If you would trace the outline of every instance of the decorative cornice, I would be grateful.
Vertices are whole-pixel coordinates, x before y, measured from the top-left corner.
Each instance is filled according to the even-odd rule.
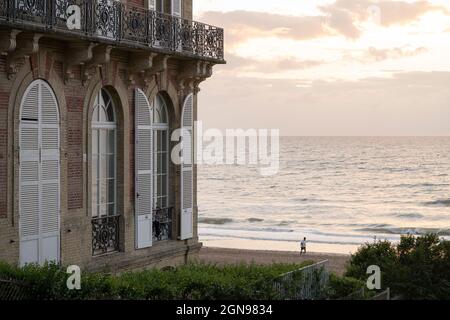
[[[91,42],[73,42],[68,46],[66,54],[65,73],[65,80],[66,82],[74,78],[73,68],[80,65],[84,66],[87,63],[93,59],[94,54],[93,52],[94,48],[98,46],[98,44]]]
[[[16,39],[18,34],[21,33],[21,30],[13,29],[11,30],[1,30],[0,33],[0,54],[2,55],[6,55],[16,49],[17,43]]]
[[[191,62],[185,63],[182,67],[178,76],[178,91],[180,96],[184,96],[187,88],[190,94],[190,92],[198,93],[200,91],[199,84],[208,78],[211,77],[213,64],[209,62],[203,61],[195,61]]]
[[[43,34],[35,33],[28,33],[19,36],[14,42],[13,45],[14,49],[9,52],[7,56],[7,71],[8,79],[11,79],[18,71],[17,64],[19,60],[30,57],[33,54],[37,53],[39,49],[39,41]],[[18,32],[14,35],[17,36]]]
[[[98,68],[102,66],[108,65],[111,59],[111,51],[113,47],[110,45],[103,46],[94,46],[92,53],[92,58],[84,65],[82,65],[82,80],[84,84],[91,79],[93,75],[98,69]]]

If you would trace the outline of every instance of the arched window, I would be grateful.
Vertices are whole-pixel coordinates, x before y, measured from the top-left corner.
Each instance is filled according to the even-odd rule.
[[[31,82],[22,99],[20,110],[19,141],[20,150],[19,159],[19,187],[18,192],[19,204],[20,260],[20,266],[30,263],[42,264],[50,261],[59,262],[60,254],[60,139],[60,123],[58,102],[52,89],[47,82],[39,79]]]
[[[118,222],[117,199],[116,152],[116,131],[117,127],[114,104],[110,96],[106,90],[101,89],[97,95],[94,103],[91,126],[91,165],[92,181],[91,190],[91,199],[93,226],[93,254],[103,254],[118,250]]]
[[[116,125],[114,107],[111,99],[106,90],[102,89],[97,96],[94,104],[94,108],[92,120],[92,217],[99,217],[112,216],[117,214],[116,197]]]
[[[153,185],[153,209],[161,209],[169,207],[169,124],[166,105],[163,99],[159,94],[154,98],[152,123],[153,137]]]

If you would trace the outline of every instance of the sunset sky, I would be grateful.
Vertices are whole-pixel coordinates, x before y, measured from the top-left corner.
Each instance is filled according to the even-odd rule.
[[[213,77],[201,85],[202,90],[199,96],[199,118],[204,121],[204,126],[218,128],[280,128],[282,135],[450,135],[450,0],[411,1],[316,0],[194,0],[195,20],[224,27],[227,65],[215,67]]]

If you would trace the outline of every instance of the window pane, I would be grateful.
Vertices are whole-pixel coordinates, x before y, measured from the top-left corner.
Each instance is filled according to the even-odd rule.
[[[108,155],[106,156],[108,160],[108,162],[107,160],[108,166],[107,171],[108,175],[104,177],[111,178],[115,178],[115,156],[113,155]]]
[[[102,122],[106,122],[108,119],[108,117],[105,110],[103,106],[100,106],[99,109],[99,121]]]
[[[168,207],[168,203],[166,195],[165,197],[161,197],[160,203],[161,201],[161,206],[162,208],[166,208]]]
[[[107,205],[105,204],[101,204],[99,205],[100,211],[100,216],[102,217],[107,215]]]
[[[104,179],[108,178],[108,171],[107,158],[108,156],[102,154],[100,157],[100,168],[99,172],[100,176],[99,178],[100,180],[104,180]]]
[[[108,135],[108,148],[107,152],[111,154],[115,153],[115,131],[113,130],[109,130]]]
[[[110,103],[110,99],[108,93],[107,94],[106,90],[102,89],[101,91],[101,95],[103,106],[107,107]]]
[[[162,196],[163,195],[162,190],[162,176],[159,175],[157,180],[158,182],[157,186],[158,196]]]
[[[94,154],[98,154],[99,149],[98,148],[98,130],[92,130],[92,153]]]
[[[157,204],[157,207],[162,209],[163,208],[164,208],[162,199],[164,198],[158,197],[158,200],[156,206]]]
[[[92,158],[92,182],[96,181],[98,178],[98,157],[97,155],[93,155]]]
[[[97,208],[98,200],[98,185],[97,180],[93,180],[92,183],[92,205],[92,215],[93,217],[97,217],[98,215],[98,206]]]
[[[105,202],[110,203],[114,203],[115,201],[115,180],[113,179],[109,179],[107,180],[108,186],[108,188],[107,201]]]
[[[168,182],[167,175],[162,175],[161,178],[162,184],[161,184],[162,186],[161,195],[166,196],[167,196],[168,188],[167,190]]]
[[[161,131],[161,149],[159,150],[164,151],[168,151],[168,147],[167,144],[168,143],[167,138],[168,133],[167,130],[163,130],[165,131]]]
[[[110,216],[115,215],[115,204],[109,204],[108,207],[108,215]]]
[[[168,154],[166,153],[162,153],[161,156],[161,173],[163,174],[167,174],[168,172]]]
[[[106,179],[102,179],[100,182],[100,203],[103,204],[107,203],[108,198],[108,188],[107,181]]]
[[[107,153],[108,143],[109,143],[108,138],[108,131],[106,130],[99,130],[100,139],[99,140],[100,153],[103,154]]]
[[[110,103],[107,109],[107,120],[110,122],[114,122],[115,120],[114,114],[114,110],[112,104]]]
[[[158,153],[157,155],[158,161],[157,175],[158,174],[162,174],[164,169],[163,159],[163,155],[162,153]]]
[[[98,109],[100,108],[96,107],[95,107],[93,111],[92,121],[94,122],[98,122],[99,120],[98,114],[99,110]]]
[[[163,0],[156,0],[156,10],[157,12],[161,12],[161,13],[163,12],[162,1]]]

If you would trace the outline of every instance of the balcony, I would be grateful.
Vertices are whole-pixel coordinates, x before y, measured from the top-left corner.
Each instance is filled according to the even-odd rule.
[[[153,242],[157,242],[164,241],[172,239],[172,229],[173,213],[174,209],[172,206],[168,208],[158,208],[153,211]]]
[[[21,30],[42,33],[46,35],[52,34],[56,38],[70,38],[74,40],[84,39],[90,41],[108,44],[127,49],[143,49],[185,58],[199,59],[216,63],[224,63],[224,34],[223,29],[201,23],[180,18],[150,10],[128,6],[118,1],[110,0],[0,0],[0,25]]]

